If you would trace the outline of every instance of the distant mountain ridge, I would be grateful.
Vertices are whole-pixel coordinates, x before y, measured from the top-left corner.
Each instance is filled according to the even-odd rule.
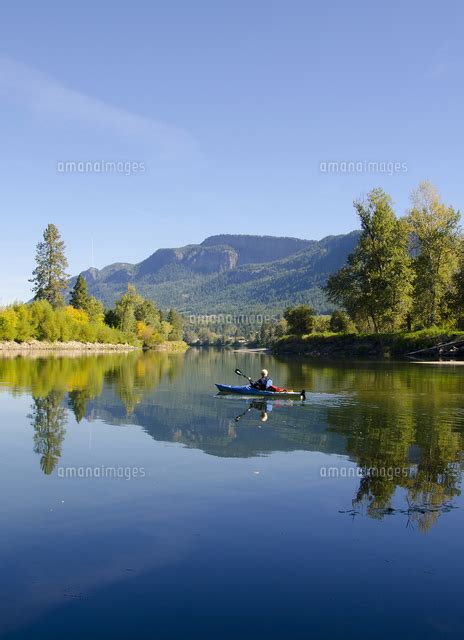
[[[360,238],[358,230],[345,235],[329,236],[318,241],[284,237],[241,235],[219,235],[208,237],[200,244],[174,248],[160,249],[138,264],[114,263],[100,270],[92,268],[82,273],[88,284],[89,292],[109,306],[123,293],[129,283],[133,283],[142,295],[153,300],[162,308],[173,307],[184,313],[200,314],[227,313],[249,309],[280,310],[289,304],[310,303],[321,313],[331,310],[321,289],[329,274],[339,269]]]

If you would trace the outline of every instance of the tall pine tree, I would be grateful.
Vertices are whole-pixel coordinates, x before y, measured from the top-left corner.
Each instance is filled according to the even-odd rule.
[[[168,312],[167,320],[172,327],[169,337],[169,340],[182,340],[183,334],[183,321],[181,316],[172,308]]]
[[[69,277],[66,273],[68,263],[64,253],[65,249],[65,245],[56,226],[50,223],[45,230],[43,236],[43,241],[39,242],[37,246],[36,257],[36,267],[33,272],[31,281],[33,285],[34,298],[37,300],[46,300],[55,308],[64,305],[64,293],[68,287],[67,281]]]
[[[77,279],[74,287],[71,293],[70,303],[74,308],[79,309],[87,310],[89,299],[87,288],[87,284],[81,273]]]

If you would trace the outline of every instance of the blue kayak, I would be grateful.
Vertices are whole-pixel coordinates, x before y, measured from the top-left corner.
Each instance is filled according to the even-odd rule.
[[[278,398],[301,399],[305,399],[305,391],[298,392],[294,391],[280,391],[276,392],[257,389],[249,385],[235,386],[220,384],[216,383],[216,386],[221,394],[237,394],[247,396],[254,396]]]

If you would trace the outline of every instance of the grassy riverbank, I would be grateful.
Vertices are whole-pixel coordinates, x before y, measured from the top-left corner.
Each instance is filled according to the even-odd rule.
[[[464,339],[464,331],[453,331],[437,328],[431,328],[413,332],[403,332],[379,334],[343,334],[337,333],[311,334],[303,337],[291,336],[286,336],[277,341],[273,346],[273,351],[277,354],[300,354],[318,358],[386,358],[401,357],[411,352],[460,339]]]

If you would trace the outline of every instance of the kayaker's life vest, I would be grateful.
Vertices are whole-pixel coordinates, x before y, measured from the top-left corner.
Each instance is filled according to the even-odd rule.
[[[272,381],[273,380],[266,376],[259,379],[256,384],[257,384],[259,389],[261,390],[265,390],[272,386]]]

